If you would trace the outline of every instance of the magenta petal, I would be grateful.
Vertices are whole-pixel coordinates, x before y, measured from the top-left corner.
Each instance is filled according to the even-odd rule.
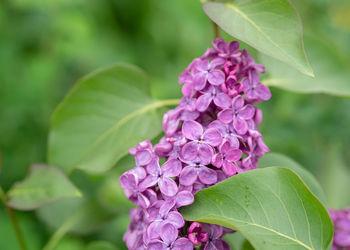
[[[258,94],[261,99],[265,100],[269,100],[271,96],[271,93],[268,87],[262,84],[258,84],[255,88],[256,93]]]
[[[176,228],[180,228],[184,226],[185,222],[182,216],[179,212],[176,211],[172,211],[171,213],[170,211],[167,217],[167,221],[171,222]]]
[[[229,150],[225,155],[225,158],[230,161],[237,161],[241,158],[242,154],[242,151],[238,149],[231,149],[233,150]]]
[[[336,243],[338,245],[343,246],[345,247],[350,245],[350,233],[346,231],[338,231],[340,230],[336,231],[335,235],[334,236],[334,243]]]
[[[210,163],[211,161],[211,159],[214,154],[214,149],[212,147],[205,143],[201,143],[203,144],[199,144],[198,153],[199,158],[201,159],[202,163],[206,165]]]
[[[227,94],[223,93],[218,93],[214,98],[214,103],[221,108],[226,109],[224,108],[228,108],[231,104],[231,99]]]
[[[220,152],[219,154],[215,154],[212,158],[212,165],[213,165],[218,168],[221,168],[223,162],[222,155]]]
[[[188,166],[184,168],[181,173],[180,176],[179,181],[180,179],[180,184],[184,185],[185,186],[189,186],[193,184],[196,181],[197,177],[197,173],[193,166]]]
[[[193,250],[193,244],[186,238],[183,237],[178,239],[174,242],[173,247],[173,249],[171,250]]]
[[[225,59],[221,58],[216,58],[212,60],[210,64],[210,69],[214,69],[214,68],[223,66],[225,62]]]
[[[159,175],[160,173],[159,158],[155,158],[150,162],[152,163],[148,164],[146,168],[148,173],[152,175]]]
[[[203,128],[201,124],[195,121],[185,121],[182,126],[182,132],[185,137],[186,138],[192,140],[196,140],[200,138],[203,133]]]
[[[194,76],[193,82],[193,85],[194,89],[198,91],[202,90],[205,86],[207,81],[207,72],[202,73],[202,72],[198,73]]]
[[[238,110],[244,106],[244,100],[242,96],[239,95],[235,97],[232,101],[232,106],[234,110]]]
[[[171,159],[167,161],[166,161],[162,167],[161,170],[164,176],[169,177],[174,177],[179,175],[182,169],[182,165],[180,161],[176,159]]]
[[[247,132],[248,128],[248,126],[245,120],[241,119],[238,117],[237,116],[235,120],[234,118],[233,124],[235,129],[238,134],[243,135]]]
[[[212,100],[212,95],[209,93],[205,93],[207,94],[204,94],[199,97],[196,102],[196,106],[197,110],[201,112],[205,111],[208,107]]]
[[[223,166],[222,168],[225,174],[229,176],[233,176],[237,171],[235,164],[226,160],[223,162]]]
[[[211,70],[208,75],[208,82],[213,85],[217,86],[223,84],[225,81],[225,74],[220,70]]]
[[[175,195],[177,193],[178,189],[178,187],[175,181],[167,177],[161,177],[158,182],[159,187],[161,192],[165,195],[170,197]]]
[[[183,147],[181,152],[183,160],[189,161],[193,160],[197,157],[198,153],[198,143],[193,141],[192,142],[186,143]]]
[[[160,233],[160,229],[163,223],[162,222],[158,220],[159,221],[155,221],[150,224],[147,229],[147,236],[150,240],[154,239],[159,238]]]
[[[205,167],[201,167],[198,174],[199,179],[202,183],[207,184],[213,184],[217,182],[217,172],[212,169]]]
[[[150,202],[148,198],[142,194],[140,192],[137,197],[137,198],[139,205],[140,205],[144,208],[148,208],[150,206]]]
[[[198,60],[195,65],[195,68],[200,71],[207,71],[209,68],[209,64],[208,60]]]
[[[148,150],[140,150],[142,151],[138,151],[135,156],[136,164],[136,165],[140,166],[144,166],[150,163],[152,159],[152,155],[150,151]]]
[[[192,204],[194,201],[194,197],[192,193],[188,191],[180,191],[176,196],[176,205],[177,207],[186,206]]]
[[[209,128],[204,132],[203,139],[205,142],[213,146],[217,146],[221,144],[222,140],[222,138],[221,134],[219,130],[215,128]]]
[[[232,109],[225,109],[221,111],[218,114],[218,118],[221,122],[226,123],[226,124],[231,122],[233,119],[233,113]]]
[[[258,99],[259,98],[258,94],[255,90],[251,89],[250,89],[246,91],[245,90],[245,94],[247,98],[247,99],[252,100]]]
[[[163,217],[168,214],[171,209],[176,205],[176,203],[175,199],[171,198],[169,199],[162,204],[159,210],[159,215],[160,213],[161,217]]]
[[[247,120],[253,118],[253,117],[255,113],[255,109],[253,105],[249,104],[248,104],[245,106],[240,110],[239,109],[238,116],[241,117],[243,119]]]
[[[147,250],[167,250],[168,248],[165,244],[160,241],[153,241],[155,242],[150,242],[147,246]]]
[[[149,187],[155,186],[157,183],[159,179],[159,177],[158,176],[150,175],[146,177],[139,185],[139,189],[143,191],[144,190]]]
[[[168,245],[169,245],[175,241],[178,236],[178,231],[174,225],[170,223],[167,223],[163,225],[160,230],[160,236],[164,243],[165,243]]]

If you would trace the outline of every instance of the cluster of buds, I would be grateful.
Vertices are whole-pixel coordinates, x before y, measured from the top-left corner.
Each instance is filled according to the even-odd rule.
[[[213,48],[209,48],[202,57],[194,59],[186,70],[180,75],[179,82],[183,85],[182,89],[183,97],[176,108],[167,112],[164,116],[163,123],[164,137],[153,147],[149,141],[140,142],[135,148],[130,149],[130,154],[135,157],[136,165],[133,169],[129,170],[120,177],[120,183],[128,199],[138,206],[130,211],[131,222],[124,238],[129,249],[193,249],[196,245],[202,249],[230,249],[229,245],[222,239],[225,234],[233,231],[220,226],[185,221],[177,208],[194,203],[194,194],[200,190],[208,187],[239,173],[257,168],[257,159],[269,150],[256,126],[262,121],[262,112],[253,104],[269,99],[271,95],[269,89],[259,81],[258,72],[264,73],[264,67],[256,63],[246,50],[239,50],[239,43],[235,41],[228,43],[219,38],[213,42]]]
[[[334,234],[332,250],[350,250],[350,207],[342,210],[331,210],[329,211],[334,227]]]

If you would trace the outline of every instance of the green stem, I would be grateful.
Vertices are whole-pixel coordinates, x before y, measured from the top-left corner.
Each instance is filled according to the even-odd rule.
[[[8,212],[16,234],[21,250],[27,250],[22,233],[20,229],[18,221],[15,213],[13,209],[10,207],[6,205],[8,199],[4,192],[2,188],[0,186],[0,198],[4,204]]]
[[[81,218],[82,217],[82,213],[80,214],[76,214],[72,216],[63,223],[52,236],[45,246],[44,246],[43,250],[49,250],[54,249],[54,248],[58,243],[68,232],[71,229],[76,225]]]

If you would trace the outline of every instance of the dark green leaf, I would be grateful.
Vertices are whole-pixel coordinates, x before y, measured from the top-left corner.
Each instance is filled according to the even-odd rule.
[[[326,198],[322,188],[314,176],[304,168],[301,166],[296,162],[290,158],[281,154],[275,153],[267,153],[263,157],[259,159],[259,168],[263,168],[273,166],[283,166],[288,168],[294,171],[304,182],[310,189],[316,197],[317,197],[324,203],[322,204],[327,204],[326,202]]]
[[[220,3],[208,2],[203,4],[203,8],[206,14],[226,32],[234,37],[243,41],[265,54],[275,58],[288,64],[295,68],[304,74],[314,76],[311,66],[309,64],[304,50],[302,36],[302,29],[300,19],[294,8],[288,0],[235,0],[233,1],[225,1],[225,3]]]
[[[158,101],[153,99],[150,95],[148,79],[143,71],[136,67],[128,65],[116,65],[90,74],[79,81],[59,106],[53,115],[49,140],[49,162],[61,167],[67,172],[77,168],[93,172],[104,172],[113,166],[120,158],[126,154],[129,148],[135,146],[139,142],[146,139],[151,139],[161,132],[161,117],[157,109],[164,106],[177,104],[177,100],[168,100]]]
[[[350,96],[350,67],[342,57],[334,45],[308,36],[305,36],[305,46],[313,65],[316,74],[315,79],[301,74],[295,70],[273,59],[263,55],[261,57],[262,63],[266,68],[268,73],[268,77],[262,81],[267,85],[277,87],[291,91],[303,93],[322,93],[343,96]]]
[[[17,183],[9,190],[7,195],[9,199],[7,203],[8,206],[21,210],[28,210],[35,209],[44,205],[62,198],[73,197],[80,197],[81,195],[80,191],[75,187],[60,169],[51,166],[41,165],[33,165],[30,169],[29,175],[21,182]]]
[[[186,220],[218,224],[241,232],[250,243],[257,249],[271,250],[276,249],[292,250],[299,249],[325,249],[330,245],[333,234],[332,223],[327,211],[315,196],[309,190],[295,173],[286,168],[278,167],[270,167],[262,169],[258,169],[239,174],[209,188],[199,191],[195,196],[195,201],[192,205],[183,208],[181,212]]]

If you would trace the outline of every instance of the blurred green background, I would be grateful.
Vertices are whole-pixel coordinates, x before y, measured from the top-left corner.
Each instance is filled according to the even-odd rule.
[[[0,176],[0,185],[7,191],[15,181],[23,179],[31,163],[45,162],[47,141],[51,113],[77,79],[97,68],[121,61],[138,65],[148,73],[152,82],[152,93],[157,98],[168,98],[179,97],[181,93],[177,80],[178,76],[194,58],[202,55],[213,39],[213,26],[203,12],[199,0],[77,0],[73,1],[63,0],[50,1],[36,0],[0,0],[0,150],[3,160]],[[273,152],[279,152],[291,157],[315,174],[325,189],[330,201],[330,206],[338,206],[337,193],[336,180],[330,180],[331,175],[346,176],[343,171],[350,171],[350,99],[320,94],[297,94],[271,87],[273,98],[268,102],[260,104],[264,114],[264,120],[260,127],[266,143]],[[41,249],[59,226],[70,220],[84,208],[83,216],[91,220],[86,224],[76,223],[59,242],[55,249],[85,249],[91,241],[106,240],[121,249],[125,248],[121,238],[128,222],[127,213],[130,206],[119,189],[117,177],[121,171],[133,167],[127,157],[105,176],[92,176],[77,172],[73,172],[72,179],[84,192],[86,198],[48,206],[38,212],[17,212],[29,250]],[[294,2],[302,17],[305,33],[332,43],[350,65],[350,1],[299,0]],[[0,250],[15,250],[19,249],[10,220],[1,204],[0,209]],[[225,39],[231,39],[221,32]]]

